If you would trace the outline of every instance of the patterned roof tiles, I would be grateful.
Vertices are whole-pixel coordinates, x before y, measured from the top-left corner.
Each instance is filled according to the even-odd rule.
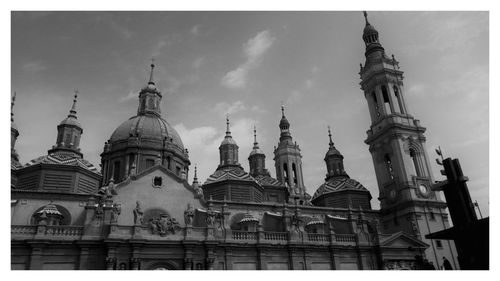
[[[312,200],[313,200],[323,195],[335,192],[346,190],[368,191],[362,184],[355,180],[348,177],[334,177],[319,187],[314,194]]]
[[[269,186],[284,187],[284,185],[276,179],[273,178],[269,176],[260,175],[256,177],[255,178],[255,179],[260,185],[265,186]]]
[[[225,167],[225,168],[218,170],[217,170],[210,176],[208,178],[203,185],[230,180],[246,181],[255,182],[255,179],[247,173],[240,167]]]
[[[60,153],[53,153],[48,155],[42,156],[32,160],[24,165],[23,167],[27,167],[39,164],[41,163],[46,164],[54,164],[74,166],[78,166],[97,174],[101,174],[96,167],[85,159],[79,158],[68,154]]]

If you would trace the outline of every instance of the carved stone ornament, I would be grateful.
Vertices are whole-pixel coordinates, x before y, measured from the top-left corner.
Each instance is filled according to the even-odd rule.
[[[134,224],[137,225],[141,225],[143,222],[143,218],[142,220],[143,214],[143,212],[141,208],[140,203],[139,201],[136,201],[136,207],[133,211],[134,219]]]
[[[207,209],[206,216],[206,220],[207,226],[212,227],[213,227],[215,222],[216,212],[210,209]]]
[[[195,213],[193,208],[191,204],[188,203],[187,208],[184,212],[184,221],[186,226],[191,226],[193,222],[194,215]]]
[[[121,204],[115,203],[112,205],[111,214],[111,223],[117,223],[118,219],[118,217],[121,213]]]
[[[180,231],[181,229],[180,225],[179,224],[176,220],[176,219],[171,217],[167,214],[162,214],[158,217],[154,217],[152,218],[148,221],[148,225],[150,229],[152,234],[158,234],[161,236],[165,236],[169,234],[175,234],[176,231]]]

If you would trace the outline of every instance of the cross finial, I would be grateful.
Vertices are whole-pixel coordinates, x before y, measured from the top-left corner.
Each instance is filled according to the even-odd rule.
[[[226,114],[226,126],[227,124],[226,132],[226,136],[230,136],[231,132],[230,131],[229,114],[227,112]]]
[[[76,88],[74,91],[74,97],[72,106],[70,110],[70,115],[68,116],[72,116],[76,118],[76,107],[77,99],[79,92]]]
[[[254,125],[254,146],[257,142],[256,135],[256,125]]]
[[[13,122],[13,118],[14,114],[13,111],[14,106],[16,97],[16,92],[14,92],[14,94],[12,98],[11,105],[11,122]]]
[[[151,67],[150,76],[148,84],[153,84],[154,86],[153,78],[153,74],[155,65],[154,63],[155,59],[153,58],[151,58],[151,65],[150,65]]]
[[[335,145],[334,144],[332,140],[331,130],[330,126],[328,126],[329,144],[331,146]]]

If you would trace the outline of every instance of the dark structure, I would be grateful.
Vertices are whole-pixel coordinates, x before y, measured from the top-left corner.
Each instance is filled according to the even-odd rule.
[[[434,233],[426,235],[426,238],[454,240],[458,254],[458,259],[461,269],[472,269],[489,270],[489,218],[478,220],[474,208],[466,183],[468,179],[463,173],[458,159],[447,158],[442,162],[447,180],[441,181],[433,185],[432,189],[436,191],[443,191],[445,196],[453,223],[453,227]]]

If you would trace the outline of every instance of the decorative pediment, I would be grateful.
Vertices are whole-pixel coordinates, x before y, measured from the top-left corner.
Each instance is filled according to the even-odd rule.
[[[380,240],[380,247],[405,248],[411,247],[416,248],[426,248],[430,246],[424,242],[409,235],[401,231],[396,233],[395,233],[387,237],[381,237]]]

